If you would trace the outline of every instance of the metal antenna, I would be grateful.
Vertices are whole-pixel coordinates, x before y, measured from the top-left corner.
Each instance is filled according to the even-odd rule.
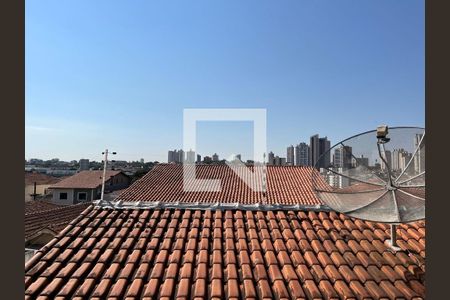
[[[267,181],[267,176],[266,172],[267,172],[266,158],[266,154],[264,151],[263,158],[263,162],[262,166],[263,170],[262,187],[263,191],[263,204],[267,204],[267,185],[266,187]]]
[[[102,154],[104,154],[104,164],[102,180],[101,198],[100,200],[102,201],[104,200],[105,182],[107,166],[108,158],[108,154],[109,152],[107,148]],[[117,153],[115,152],[110,153],[114,155]]]
[[[393,198],[397,207],[397,201],[396,196],[394,190],[397,188],[393,184],[392,172],[391,167],[388,163],[385,157],[386,153],[385,144],[389,142],[391,138],[387,138],[388,130],[388,125],[382,125],[377,128],[377,137],[378,141],[377,143],[378,153],[380,158],[384,164],[387,171],[388,171],[388,175],[387,190],[391,190]],[[390,245],[393,251],[398,251],[402,249],[397,246],[396,240],[397,242],[397,224],[391,224],[390,227],[391,238],[389,242]]]

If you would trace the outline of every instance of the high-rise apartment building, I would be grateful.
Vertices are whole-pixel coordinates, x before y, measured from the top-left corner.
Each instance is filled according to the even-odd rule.
[[[288,165],[294,165],[295,163],[295,158],[294,147],[293,145],[289,145],[291,146],[287,147],[287,159],[286,161]]]
[[[348,169],[352,167],[352,147],[348,146],[342,146],[335,149],[333,157],[333,165],[336,167],[341,168]]]
[[[176,160],[177,154],[177,150],[169,150],[168,153],[168,163],[172,163],[176,162],[177,158]]]
[[[305,166],[310,165],[309,152],[309,148],[310,148],[306,143],[302,142],[295,147],[295,165],[300,166]]]
[[[216,162],[219,161],[219,155],[216,153],[215,152],[212,156],[212,161]]]
[[[268,155],[268,157],[267,164],[270,165],[275,165],[275,156],[273,152],[271,150]]]
[[[416,155],[414,157],[414,169],[417,174],[421,173],[425,171],[425,140],[423,140],[421,144],[420,143],[423,137],[423,134],[416,134],[414,138],[414,146],[417,151]],[[421,145],[422,146],[418,149],[419,145]]]
[[[362,156],[356,158],[356,162],[357,166],[363,166],[368,167],[369,165],[369,159],[363,155],[360,155]]]
[[[382,152],[383,157],[388,165],[388,166],[392,168],[392,152],[389,150],[385,150],[383,154]],[[384,171],[386,170],[385,162],[381,161],[381,170]]]
[[[185,158],[184,151],[180,149],[181,150],[176,150],[176,149],[174,150],[169,150],[168,153],[168,163],[181,163],[183,162]]]
[[[190,150],[186,152],[186,162],[189,163],[194,163],[196,159],[195,152],[195,151]]]
[[[412,158],[412,154],[402,148],[400,149],[394,149],[392,155],[392,170],[395,171],[402,171],[407,167],[408,163]]]
[[[320,168],[330,167],[330,153],[328,152],[330,148],[330,142],[326,137],[320,138],[318,134],[310,137],[310,165],[315,166],[319,169]]]

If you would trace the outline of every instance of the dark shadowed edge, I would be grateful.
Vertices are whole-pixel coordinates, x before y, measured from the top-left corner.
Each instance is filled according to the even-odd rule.
[[[2,190],[2,213],[0,230],[3,237],[1,252],[1,273],[0,277],[2,294],[2,299],[23,299],[24,295],[24,197],[24,113],[25,109],[24,88],[24,29],[25,25],[24,21],[25,13],[23,0],[7,1],[2,3],[2,16],[0,20],[0,28],[2,28],[2,46],[0,50],[2,56],[1,81],[1,99],[2,141],[1,148],[3,185]]]
[[[427,261],[426,284],[426,291],[427,299],[440,299],[444,295],[448,294],[447,284],[449,263],[448,254],[449,249],[448,230],[448,218],[450,210],[448,187],[448,159],[441,159],[448,156],[448,146],[444,144],[448,139],[449,108],[448,101],[442,101],[450,98],[448,90],[449,86],[448,80],[449,58],[450,49],[447,36],[450,26],[448,16],[450,6],[447,1],[428,0],[424,2],[426,14],[425,19],[425,42],[426,46],[425,57],[425,95],[427,139],[426,168],[427,176],[426,180],[427,190],[426,219],[427,232],[426,241]]]

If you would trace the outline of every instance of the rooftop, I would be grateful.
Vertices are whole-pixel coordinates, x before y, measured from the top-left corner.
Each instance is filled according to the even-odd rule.
[[[60,177],[55,177],[40,173],[29,172],[25,172],[25,185],[32,185],[36,182],[37,185],[48,184],[53,184],[58,182],[64,178]]]
[[[49,188],[90,188],[92,189],[101,186],[102,182],[103,170],[93,170],[91,171],[82,171],[64,179],[50,186]],[[106,180],[122,172],[120,171],[112,170],[106,170]]]
[[[37,213],[38,212],[50,210],[61,207],[61,205],[56,204],[49,202],[41,200],[35,200],[31,201],[26,201],[25,204],[25,214]]]
[[[354,220],[335,212],[283,211],[192,210],[110,209],[89,207],[27,263],[25,269],[25,293],[27,299],[34,299],[41,295],[43,299],[206,299],[400,299],[419,299],[424,297],[425,222],[399,226],[398,231],[400,251],[392,252],[387,245],[389,230],[388,225]]]
[[[74,219],[89,206],[89,204],[81,203],[79,204],[66,206],[49,204],[42,201],[30,201],[26,206],[24,221],[25,226],[24,230],[25,236],[25,240],[27,240],[43,229],[48,229],[56,233],[57,233],[63,229]]]
[[[225,166],[198,166],[197,178],[222,178],[222,192],[204,192],[186,193],[181,190],[182,166],[164,164],[158,166],[122,193],[117,199],[134,203],[160,201],[173,204],[173,208],[162,208],[136,205],[136,208],[114,207],[101,204],[88,207],[25,264],[25,294],[27,299],[138,299],[303,299],[423,299],[425,295],[425,221],[399,225],[397,229],[399,252],[389,248],[390,228],[387,224],[357,220],[332,211],[324,206],[310,207],[309,203],[319,203],[311,187],[311,167],[271,167],[267,168],[268,184],[266,202],[285,204],[284,209],[248,210],[209,206],[204,209],[194,206],[186,210],[177,206],[176,201],[211,203],[209,201],[253,203],[263,200],[260,193],[253,192]],[[287,208],[293,203],[307,204],[295,210]]]
[[[183,187],[183,164],[158,164],[143,177],[134,183],[119,196],[116,200],[127,201],[135,201],[154,202],[159,201],[167,203],[175,202],[190,203],[198,202],[203,203],[226,203],[257,204],[257,203],[291,205],[318,205],[322,202],[317,198],[312,188],[311,181],[312,173],[315,169],[311,167],[287,166],[267,166],[267,195],[253,190],[226,165],[196,165],[196,179],[221,179],[221,192],[184,192]]]

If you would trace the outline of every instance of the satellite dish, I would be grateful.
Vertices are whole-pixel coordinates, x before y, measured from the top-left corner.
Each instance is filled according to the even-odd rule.
[[[387,223],[391,224],[391,244],[395,249],[395,225],[425,219],[425,129],[416,127],[397,127],[389,128],[384,124],[375,130],[359,134],[338,143],[322,154],[314,165],[319,172],[313,172],[313,188],[320,199],[334,210],[354,218],[370,221]]]

